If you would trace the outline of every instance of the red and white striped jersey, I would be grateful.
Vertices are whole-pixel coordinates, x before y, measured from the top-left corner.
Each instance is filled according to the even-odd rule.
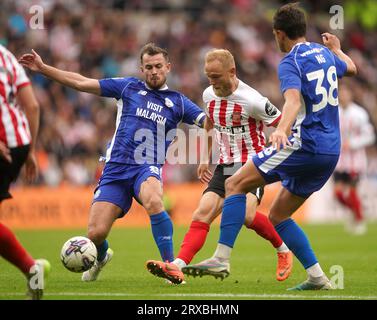
[[[31,84],[22,66],[18,62],[14,55],[0,44],[0,141],[4,142],[9,148],[12,148],[30,144],[31,140],[31,136],[27,119],[24,113],[17,104],[16,98],[18,90],[22,87]]]
[[[375,139],[374,128],[370,122],[368,113],[360,106],[352,102],[345,108],[339,108],[339,113],[342,147],[339,160],[335,171],[344,171],[344,172],[361,174],[365,173],[367,168],[367,157],[365,148],[374,143]]]
[[[245,162],[258,152],[264,148],[266,140],[263,130],[263,122],[268,126],[274,125],[280,120],[281,114],[279,110],[257,91],[240,80],[237,89],[230,95],[226,97],[218,97],[215,93],[212,86],[208,87],[203,93],[203,99],[206,105],[206,114],[213,123],[217,142],[220,149],[219,164],[229,164],[239,162]]]

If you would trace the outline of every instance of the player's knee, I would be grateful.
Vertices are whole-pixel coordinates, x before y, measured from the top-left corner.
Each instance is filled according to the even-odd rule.
[[[272,210],[271,210],[268,216],[269,219],[273,226],[275,226],[284,220],[284,219],[275,212]]]
[[[232,176],[225,180],[225,187],[226,195],[239,193],[240,192],[239,187],[239,185],[236,180],[233,176]]]
[[[89,226],[88,229],[88,238],[93,241],[96,245],[100,244],[106,239],[107,235],[107,231],[104,227],[98,226]]]
[[[164,210],[163,202],[161,197],[157,195],[154,195],[150,197],[145,201],[144,200],[143,205],[146,210],[148,214],[153,214],[161,212]]]

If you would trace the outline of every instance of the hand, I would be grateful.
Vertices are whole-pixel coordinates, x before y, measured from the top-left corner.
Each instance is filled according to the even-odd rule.
[[[2,158],[6,160],[7,162],[11,163],[12,161],[12,160],[9,148],[2,142],[0,140],[0,158]]]
[[[322,38],[324,45],[334,52],[341,49],[340,41],[337,36],[334,35],[326,32],[322,34]]]
[[[44,64],[40,56],[32,49],[32,53],[22,55],[20,59],[19,58],[19,63],[23,66],[28,68],[33,71],[38,72],[40,72]]]
[[[203,183],[209,183],[209,182],[212,178],[213,174],[212,173],[208,168],[209,168],[209,165],[207,164],[200,164],[197,169],[198,179]]]
[[[31,151],[28,156],[25,163],[25,172],[27,181],[30,183],[34,182],[38,176],[38,166],[34,152]]]
[[[284,150],[287,146],[287,145],[290,146],[292,145],[288,138],[286,134],[283,130],[277,128],[270,136],[269,138],[269,142],[271,143],[273,148],[276,149],[277,152],[280,151],[282,145]]]

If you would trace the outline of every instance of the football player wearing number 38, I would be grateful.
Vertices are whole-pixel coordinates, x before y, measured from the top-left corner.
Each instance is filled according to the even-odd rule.
[[[307,271],[308,279],[290,290],[310,290],[331,289],[331,283],[322,270],[306,236],[302,229],[291,219],[291,215],[299,208],[312,193],[321,189],[331,175],[337,163],[340,151],[340,137],[338,107],[338,86],[337,79],[347,75],[355,75],[357,71],[353,61],[342,52],[339,40],[336,36],[328,33],[322,34],[324,45],[307,41],[305,37],[306,31],[306,22],[304,12],[295,4],[288,4],[283,6],[275,13],[273,21],[273,31],[277,44],[282,52],[287,53],[280,63],[278,70],[280,85],[285,101],[282,112],[282,117],[276,129],[270,136],[271,147],[265,149],[257,154],[225,182],[226,196],[223,207],[219,244],[232,248],[245,219],[246,194],[249,190],[278,181],[282,182],[283,187],[274,200],[268,216],[282,239]]]

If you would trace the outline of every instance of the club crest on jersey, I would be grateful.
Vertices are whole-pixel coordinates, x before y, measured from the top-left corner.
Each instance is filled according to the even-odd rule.
[[[240,123],[242,119],[241,112],[234,112],[231,117],[233,121],[234,122],[236,123]]]
[[[267,115],[272,116],[276,115],[277,113],[277,108],[272,104],[268,101],[267,100],[265,107],[265,111]]]
[[[165,98],[165,105],[170,108],[174,106],[173,102],[168,98]]]

